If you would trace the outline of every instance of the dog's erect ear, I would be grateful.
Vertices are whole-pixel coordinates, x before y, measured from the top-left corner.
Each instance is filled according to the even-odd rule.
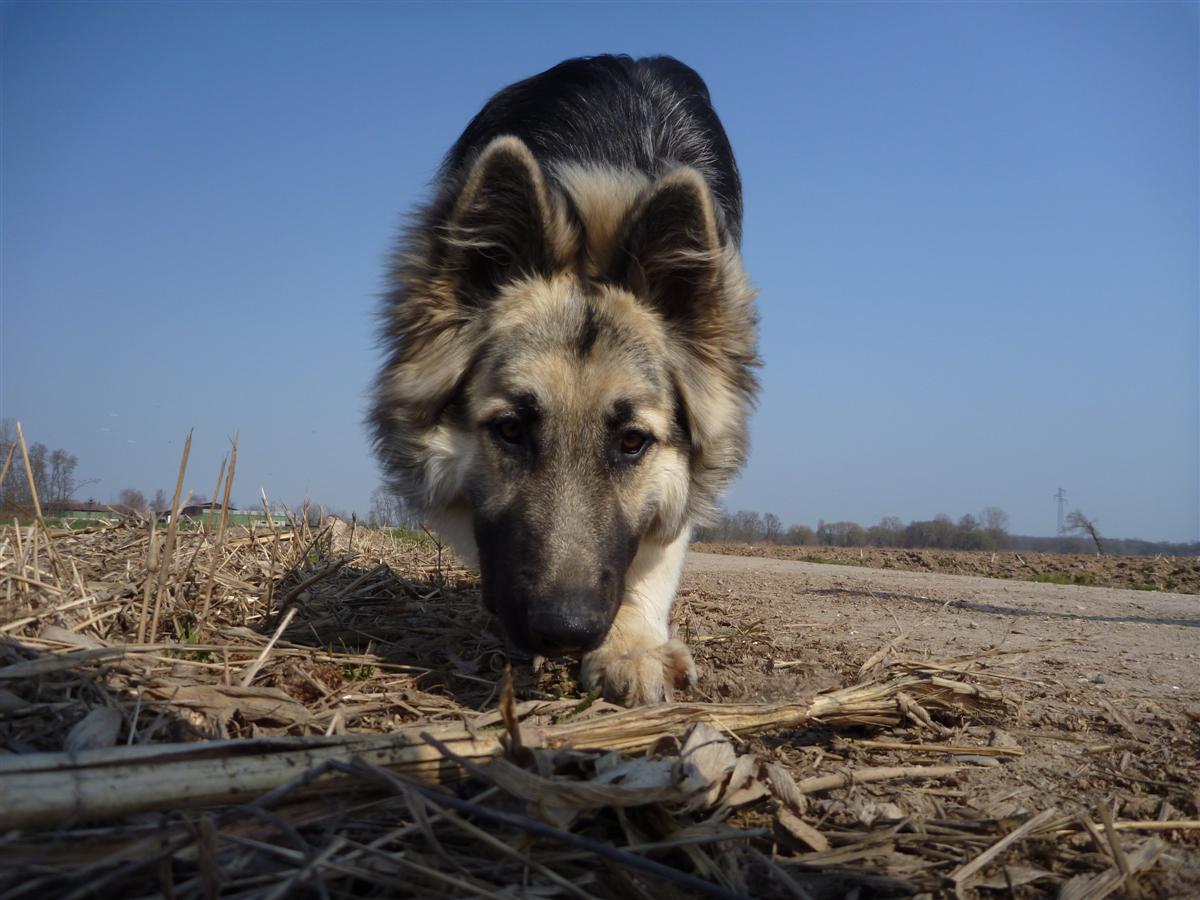
[[[705,317],[719,300],[721,248],[710,191],[702,176],[693,168],[681,168],[665,176],[650,187],[629,215],[615,261],[617,281],[654,306],[668,320],[685,326]]]
[[[465,303],[477,306],[508,280],[524,275],[547,272],[550,260],[548,229],[551,214],[541,168],[526,145],[517,137],[501,137],[492,141],[479,155],[458,198],[446,230],[446,267],[456,280],[458,296]]]

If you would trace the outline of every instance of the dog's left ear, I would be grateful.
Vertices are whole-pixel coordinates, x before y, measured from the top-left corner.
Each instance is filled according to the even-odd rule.
[[[720,299],[722,249],[711,194],[702,176],[695,169],[681,168],[665,176],[650,187],[628,217],[615,261],[617,281],[658,310],[667,320],[684,327],[698,325],[713,312]]]
[[[445,233],[447,249],[445,267],[455,280],[460,301],[476,306],[489,298],[508,280],[524,275],[546,272],[551,264],[548,231],[551,212],[541,168],[526,145],[518,138],[509,136],[495,139],[480,153],[456,202]]]

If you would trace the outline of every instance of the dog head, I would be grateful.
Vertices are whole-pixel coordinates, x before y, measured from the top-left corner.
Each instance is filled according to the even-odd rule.
[[[378,383],[373,415],[381,454],[393,484],[480,562],[485,602],[500,618],[513,641],[530,652],[549,654],[592,649],[603,640],[624,597],[626,573],[644,540],[667,542],[705,515],[746,454],[746,414],[754,388],[755,338],[752,296],[735,248],[726,240],[708,186],[695,169],[679,168],[655,181],[596,171],[547,174],[522,141],[509,137],[495,140],[479,154],[438,224],[414,230],[398,269],[389,311],[392,356]]]

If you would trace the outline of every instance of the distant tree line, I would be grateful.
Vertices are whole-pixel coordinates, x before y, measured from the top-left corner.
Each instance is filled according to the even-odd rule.
[[[26,472],[25,463],[18,438],[15,418],[0,419],[0,470],[8,460],[9,466],[0,482],[0,516],[26,518],[34,513],[33,496],[35,492],[44,513],[49,517],[72,505],[84,502],[95,506],[96,497],[79,497],[83,490],[98,483],[97,479],[80,479],[76,477],[79,460],[75,455],[62,448],[52,450],[39,441],[27,445],[32,484]],[[113,496],[108,507],[116,512],[129,513],[161,512],[168,509],[170,502],[162,488],[157,490],[149,502],[140,490],[124,487]],[[188,502],[195,503],[206,502],[203,496],[193,495]]]
[[[140,490],[133,488],[123,488],[118,493],[111,507],[119,512],[133,514],[153,512],[159,514],[170,511],[170,500],[162,488],[157,489],[152,500],[147,500],[145,496]],[[196,505],[207,502],[207,497],[202,494],[187,496],[187,502],[191,505]]]
[[[876,525],[865,527],[853,521],[819,521],[816,529],[797,523],[785,528],[778,516],[772,513],[761,514],[755,511],[722,512],[715,525],[697,530],[695,538],[699,541],[745,543],[770,543],[805,546],[933,548],[985,550],[1007,548],[1009,539],[1007,513],[996,507],[987,507],[978,516],[968,513],[956,521],[944,514],[927,521],[912,521],[906,524],[894,516],[884,517]]]
[[[1103,554],[1133,556],[1200,556],[1200,542],[1170,542],[1135,539],[1120,539],[1104,537],[1102,543]],[[1079,536],[1068,535],[1049,537],[1037,536],[1009,535],[1009,550],[1071,554],[1097,554],[1097,544],[1089,533]]]
[[[769,543],[798,546],[871,547],[980,550],[1022,550],[1059,553],[1106,553],[1122,555],[1164,555],[1187,556],[1200,555],[1200,542],[1188,543],[1153,542],[1144,540],[1104,538],[1101,544],[1095,522],[1077,511],[1067,525],[1080,532],[1080,536],[1036,537],[1009,534],[1009,515],[998,507],[988,506],[977,515],[967,513],[956,521],[944,513],[929,520],[918,520],[905,523],[895,516],[884,517],[875,525],[866,527],[851,521],[819,521],[816,528],[801,524],[784,526],[776,514],[753,511],[721,512],[715,525],[695,530],[693,540],[700,542],[729,543]]]
[[[371,505],[368,516],[368,526],[384,528],[402,528],[419,531],[422,527],[421,519],[407,502],[381,485],[371,493]]]

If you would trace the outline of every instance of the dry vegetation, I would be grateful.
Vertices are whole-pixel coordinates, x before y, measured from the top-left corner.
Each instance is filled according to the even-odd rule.
[[[1154,896],[1186,889],[1197,835],[1195,733],[1156,736],[1170,763],[1161,777],[1191,782],[1147,807],[1120,793],[1090,812],[1011,800],[984,811],[968,802],[974,775],[1021,757],[1022,743],[1007,729],[1019,712],[1027,680],[1006,673],[1002,652],[940,660],[902,653],[899,644],[863,648],[844,687],[792,696],[786,704],[682,703],[626,712],[578,693],[570,667],[558,662],[508,678],[505,646],[479,607],[476,578],[453,565],[437,545],[331,520],[310,528],[300,516],[291,528],[255,533],[209,525],[165,530],[128,518],[83,532],[7,526],[0,543],[0,897],[580,897],[1042,897]],[[690,637],[703,664],[754,653],[753,625]],[[1147,797],[1144,774],[1129,769],[1129,791]]]

